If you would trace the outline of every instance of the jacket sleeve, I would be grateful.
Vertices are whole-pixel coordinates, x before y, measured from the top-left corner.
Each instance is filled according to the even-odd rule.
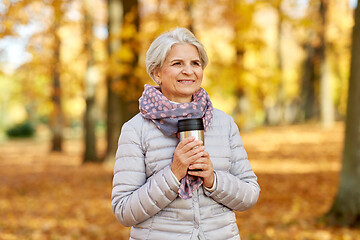
[[[213,198],[216,201],[235,211],[243,211],[252,207],[257,201],[259,196],[260,188],[257,182],[257,178],[253,171],[249,161],[237,126],[231,117],[230,130],[231,163],[229,172],[221,171],[215,171],[217,181],[215,190],[211,192],[204,190],[206,195]]]
[[[114,170],[112,197],[112,208],[117,219],[125,226],[132,226],[144,221],[156,214],[174,200],[178,194],[178,185],[172,176],[170,166],[168,166],[148,178],[146,177],[145,166],[145,154],[142,149],[139,126],[136,128],[128,122],[123,126],[119,140]]]

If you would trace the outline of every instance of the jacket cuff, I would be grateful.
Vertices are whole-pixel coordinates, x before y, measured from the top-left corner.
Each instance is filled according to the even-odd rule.
[[[212,187],[210,188],[204,186],[204,189],[209,192],[212,192],[216,190],[217,184],[217,179],[215,171],[214,173],[214,182]]]
[[[170,170],[171,174],[177,183],[179,187],[180,186],[180,182],[171,170],[170,168]]]
[[[217,174],[215,170],[214,171],[214,183],[212,187],[210,188],[206,188],[208,187],[203,186],[204,190],[204,193],[208,196],[212,195],[210,194],[212,193],[216,190],[218,185]]]
[[[180,185],[179,181],[178,181],[174,175],[171,170],[170,165],[164,168],[164,173],[163,171],[164,177],[168,185],[172,191],[176,192],[177,195]]]

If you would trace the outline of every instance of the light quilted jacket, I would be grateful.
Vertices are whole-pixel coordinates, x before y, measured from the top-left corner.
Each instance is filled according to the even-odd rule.
[[[171,172],[170,167],[174,151],[179,141],[176,136],[166,136],[149,120],[145,119],[139,114],[124,124],[119,140],[114,171],[112,198],[112,207],[116,217],[124,226],[132,226],[130,239],[137,240],[151,239],[155,240],[198,239],[240,239],[235,215],[232,210],[243,211],[252,207],[257,201],[260,190],[257,179],[248,160],[238,128],[231,117],[218,109],[214,109],[213,121],[208,131],[205,132],[205,147],[210,156],[217,179],[216,188],[213,192],[209,192],[202,187],[193,192],[193,197],[187,201],[178,197],[179,186]]]

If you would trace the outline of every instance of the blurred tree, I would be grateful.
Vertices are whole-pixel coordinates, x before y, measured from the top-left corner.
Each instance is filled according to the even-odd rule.
[[[348,98],[347,105],[346,124],[344,148],[342,167],[340,178],[340,183],[337,195],[331,208],[325,217],[326,221],[330,224],[345,226],[360,227],[360,170],[360,115],[359,107],[360,101],[360,47],[360,6],[359,1],[355,11],[355,24],[353,28],[352,41],[351,61]]]
[[[186,26],[188,30],[189,29],[192,32],[194,32],[194,27],[193,23],[194,25],[193,9],[194,1],[196,0],[185,0],[185,9],[188,14],[189,18],[188,17],[189,21],[188,26]]]
[[[329,1],[327,0],[320,0],[320,7],[319,11],[321,20],[319,25],[320,39],[322,43],[320,50],[320,56],[321,60],[320,69],[320,112],[320,116],[321,122],[323,126],[327,127],[331,126],[334,122],[334,113],[333,94],[333,90],[331,84],[330,72],[328,56],[327,51],[328,51],[327,46],[326,30],[327,28],[327,16]]]
[[[85,148],[83,158],[83,162],[94,162],[98,161],[96,146],[96,137],[95,133],[96,119],[96,91],[97,85],[99,81],[100,75],[98,72],[99,71],[95,63],[93,41],[94,43],[94,36],[93,32],[94,22],[92,15],[92,1],[88,0],[83,1],[84,15],[84,49],[87,59],[87,63],[85,77],[84,81],[85,83],[85,96],[86,108],[84,116],[84,138]]]
[[[19,14],[26,6],[32,3],[32,1],[2,1],[2,6],[0,17],[0,21],[1,25],[0,30],[0,39],[4,38],[8,36],[14,36],[18,35],[14,27],[19,24],[25,24],[29,22],[29,18],[25,15],[23,14]]]
[[[39,102],[39,92],[38,83],[33,80],[39,77],[38,73],[34,70],[29,61],[30,57],[27,53],[18,60],[23,63],[16,69],[18,70],[13,72],[10,78],[11,83],[10,88],[14,91],[8,91],[7,94],[3,94],[6,100],[3,104],[9,106],[11,103],[16,102],[24,107],[26,114],[25,119],[35,125],[37,118],[37,106]],[[4,39],[6,41],[14,41],[16,46],[16,41],[27,36],[22,30],[30,29],[27,27],[36,25],[38,19],[35,16],[39,9],[35,6],[37,2],[34,0],[28,1],[4,1],[2,7],[0,17],[0,40]],[[17,55],[7,51],[0,49],[0,60],[6,60],[8,54],[12,56]],[[12,72],[12,70],[7,69],[7,72]],[[3,115],[9,116],[8,112]],[[7,65],[12,68],[11,64]],[[1,53],[5,54],[1,57]]]
[[[138,63],[138,54],[140,45],[137,39],[137,35],[139,30],[139,23],[138,0],[108,0],[108,27],[109,31],[108,50],[110,59],[110,63],[108,68],[107,85],[108,92],[107,107],[107,143],[108,143],[105,160],[107,162],[113,162],[121,127],[125,122],[135,115],[138,111],[138,98],[140,97],[143,86],[142,82],[139,78],[137,72],[136,67]]]
[[[257,37],[253,38],[253,34],[249,34],[255,29],[254,22],[253,24],[256,5],[253,3],[233,0],[229,5],[230,6],[226,15],[231,16],[230,22],[233,26],[235,35],[233,44],[235,49],[235,60],[232,67],[235,70],[231,78],[234,83],[232,87],[236,98],[236,102],[233,114],[235,118],[243,128],[252,128],[254,124],[252,118],[255,113],[254,108],[250,107],[254,103],[251,103],[251,92],[254,92],[247,85],[245,77],[249,70],[245,66],[245,55],[250,45],[258,46],[259,49],[262,45],[262,44]]]
[[[308,34],[307,41],[303,45],[306,56],[305,60],[303,64],[301,93],[302,105],[304,120],[317,119],[321,120],[324,125],[331,125],[334,120],[333,102],[332,95],[332,89],[330,83],[329,70],[326,49],[327,16],[328,2],[327,0],[321,0],[317,1],[310,1],[309,14],[309,18],[313,18],[315,24],[306,25]]]
[[[277,35],[276,54],[277,64],[276,64],[278,79],[277,98],[277,102],[274,107],[278,109],[274,112],[278,112],[278,117],[273,120],[276,120],[272,123],[277,125],[281,123],[284,123],[285,119],[284,120],[285,103],[284,82],[283,71],[284,73],[283,62],[282,46],[283,30],[283,24],[285,19],[285,15],[284,15],[281,7],[283,2],[282,0],[279,0],[275,1],[275,8],[278,16],[277,27]]]
[[[119,74],[115,74],[112,72],[114,67],[108,67],[107,80],[107,87],[108,91],[107,98],[107,145],[106,162],[113,162],[113,157],[116,151],[117,147],[116,143],[120,133],[122,118],[121,114],[123,105],[120,97],[114,90],[113,86],[120,78]],[[116,53],[120,51],[121,47],[120,35],[122,30],[123,12],[123,6],[121,0],[108,0],[108,29],[109,33],[108,38],[108,52],[110,60],[110,66],[115,65],[117,60],[115,59]]]
[[[310,42],[307,42],[303,45],[306,57],[303,63],[302,71],[301,92],[301,101],[303,117],[303,120],[313,119],[317,114],[318,110],[318,105],[316,99],[316,90],[317,82],[315,66],[315,61],[317,52],[317,48]]]
[[[54,40],[53,45],[54,61],[51,68],[53,83],[52,98],[53,106],[53,110],[51,114],[51,118],[50,123],[52,134],[52,151],[62,151],[62,147],[63,137],[62,133],[63,131],[63,113],[61,103],[61,85],[60,81],[61,69],[61,63],[60,52],[61,42],[59,34],[59,30],[61,23],[63,15],[62,6],[62,0],[53,0],[51,4],[53,8],[53,24],[51,30],[53,34]]]
[[[276,60],[275,70],[276,74],[275,75],[276,93],[276,100],[273,104],[269,104],[266,110],[266,123],[272,125],[279,125],[280,123],[284,123],[284,112],[285,100],[283,70],[282,43],[283,27],[283,23],[285,19],[285,16],[282,10],[282,6],[283,0],[272,0],[271,3],[276,12],[277,16],[276,35],[276,46],[275,50]]]
[[[351,34],[353,26],[353,6],[347,1],[330,0],[328,5],[327,18],[327,27],[328,31],[326,36],[327,46],[327,64],[330,69],[329,73],[332,73],[332,81],[333,97],[335,112],[335,116],[336,120],[344,120],[346,113],[346,104],[348,92],[349,74],[350,74]],[[343,36],[345,37],[338,37]]]
[[[302,104],[303,120],[307,120],[312,119],[317,117],[319,113],[319,105],[317,97],[318,96],[319,76],[319,64],[321,59],[321,55],[322,43],[319,39],[318,33],[315,25],[307,29],[307,41],[303,45],[304,51],[306,55],[304,63],[303,63],[301,87],[301,98]],[[316,18],[318,15],[318,11],[312,11],[311,7],[316,9],[317,6],[311,6],[309,7],[310,17]]]
[[[27,1],[27,5],[22,7],[16,15],[29,18],[29,22],[18,26],[13,27],[18,30],[20,36],[23,36],[23,41],[26,46],[26,54],[29,60],[20,66],[15,73],[21,84],[21,97],[25,99],[23,105],[27,111],[30,120],[35,124],[40,122],[49,124],[50,130],[56,120],[54,109],[59,108],[62,116],[62,125],[64,125],[60,131],[62,136],[66,121],[70,120],[72,125],[82,114],[82,110],[73,103],[82,101],[77,96],[82,96],[82,84],[84,72],[84,56],[81,52],[82,47],[81,22],[82,18],[72,18],[71,12],[74,13],[79,12],[77,5],[81,5],[76,0],[48,1],[33,0]],[[60,22],[56,23],[55,14],[55,7],[59,8],[61,18]],[[62,87],[60,91],[54,89],[54,82]],[[54,103],[54,95],[58,95],[55,98],[58,103]],[[61,1],[61,6],[54,6],[60,3]],[[57,105],[61,102],[61,106]]]

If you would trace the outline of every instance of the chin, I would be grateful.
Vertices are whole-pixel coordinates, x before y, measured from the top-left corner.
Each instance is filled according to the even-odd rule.
[[[188,97],[192,97],[195,93],[195,91],[196,93],[198,89],[190,91],[182,91],[179,95]]]

